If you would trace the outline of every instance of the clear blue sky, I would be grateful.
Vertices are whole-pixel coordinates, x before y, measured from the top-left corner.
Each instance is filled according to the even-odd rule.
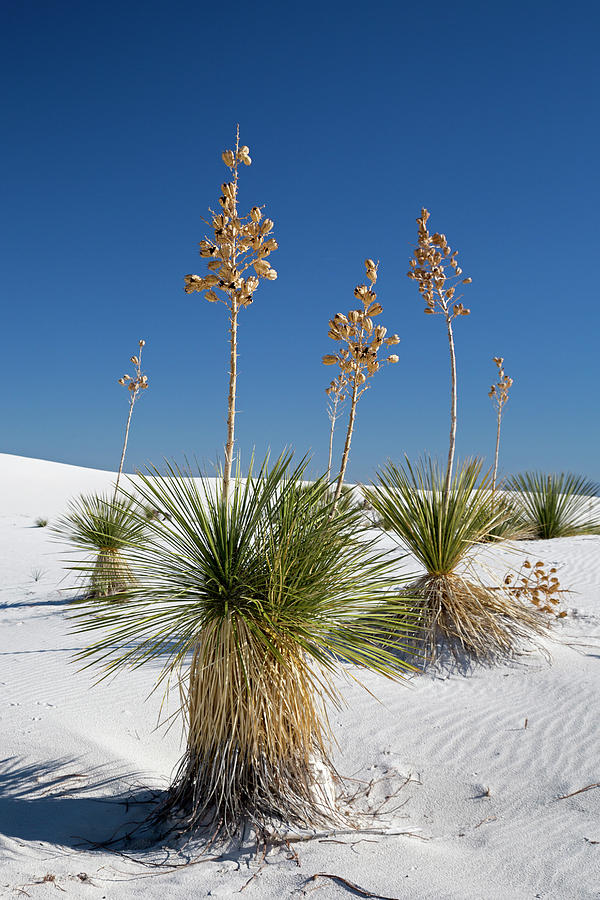
[[[219,154],[232,143],[236,121],[254,162],[242,172],[241,205],[266,204],[281,249],[271,258],[280,275],[275,283],[262,282],[252,307],[241,314],[238,436],[243,457],[288,445],[314,453],[315,468],[325,468],[328,433],[324,388],[334,373],[319,362],[335,346],[326,335],[329,317],[354,305],[353,288],[363,277],[365,256],[380,259],[381,322],[400,334],[399,364],[378,374],[360,404],[348,476],[367,480],[386,458],[448,452],[448,358],[442,319],[424,316],[415,285],[405,277],[421,205],[430,208],[432,227],[445,233],[473,282],[466,297],[473,314],[455,324],[460,383],[458,453],[492,456],[496,423],[487,392],[496,372],[491,357],[502,354],[514,384],[504,420],[500,467],[506,472],[535,468],[582,472],[600,481],[598,373],[600,307],[595,276],[598,255],[599,7],[591,2],[438,2],[308,3],[89,2],[6,0],[2,5],[1,67],[3,89],[1,285],[2,305],[1,451],[111,469],[118,465],[128,397],[117,382],[142,336],[150,387],[135,410],[126,469],[186,454],[210,462],[222,452],[225,430],[227,351],[225,309],[182,291],[184,274],[205,271],[197,252],[207,206],[215,206],[226,171]]]

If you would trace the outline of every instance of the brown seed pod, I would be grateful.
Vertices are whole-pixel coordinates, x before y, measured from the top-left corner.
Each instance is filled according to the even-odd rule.
[[[202,240],[199,245],[200,251],[200,256],[206,258],[215,256],[217,252],[217,247],[213,244],[206,240]]]
[[[378,315],[383,312],[383,308],[381,304],[376,302],[369,305],[367,309],[367,314],[370,316],[374,316]]]
[[[253,262],[253,266],[258,275],[265,277],[267,272],[270,271],[270,265],[266,260],[258,259]]]
[[[222,194],[229,200],[234,200],[236,195],[235,183],[223,183],[221,186]]]
[[[212,290],[208,290],[205,294],[205,298],[210,302],[218,302],[219,298],[217,294]]]
[[[338,363],[338,357],[334,355],[328,354],[322,357],[322,363],[325,365],[334,365]]]
[[[222,153],[222,159],[225,164],[226,165],[231,168],[235,165],[235,158],[233,153],[231,150],[227,150]]]

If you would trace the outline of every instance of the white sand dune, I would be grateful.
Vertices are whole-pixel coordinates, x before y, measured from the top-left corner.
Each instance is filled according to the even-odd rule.
[[[155,730],[161,696],[149,696],[157,670],[152,665],[94,686],[95,672],[78,670],[71,660],[83,639],[72,632],[65,614],[69,583],[60,561],[65,549],[53,541],[48,529],[32,527],[37,516],[57,517],[70,498],[82,492],[108,489],[115,479],[112,473],[0,454],[0,731],[2,747],[0,770],[0,896],[55,896],[56,885],[76,898],[181,898],[220,897],[273,898],[315,896],[324,900],[355,896],[346,883],[324,878],[310,880],[317,872],[338,875],[376,896],[422,900],[529,900],[536,898],[600,898],[600,787],[558,799],[600,781],[600,536],[522,543],[517,552],[485,548],[481,561],[501,572],[526,556],[557,566],[562,584],[574,590],[568,601],[573,613],[556,626],[557,641],[551,645],[552,665],[538,652],[496,669],[478,669],[468,675],[416,676],[404,687],[368,673],[363,681],[380,701],[352,681],[341,683],[348,707],[330,717],[339,745],[334,754],[339,772],[364,780],[379,779],[372,792],[376,802],[401,787],[391,806],[403,804],[390,818],[391,828],[418,836],[351,833],[291,845],[299,856],[273,850],[263,862],[248,851],[178,869],[152,869],[106,851],[91,851],[85,842],[101,840],[140,812],[114,801],[129,788],[166,785],[180,751],[178,731]]]

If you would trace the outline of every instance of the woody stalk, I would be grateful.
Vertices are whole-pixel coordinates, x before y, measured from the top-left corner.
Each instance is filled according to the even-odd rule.
[[[148,388],[148,379],[146,375],[142,373],[141,365],[142,355],[142,350],[145,345],[145,340],[141,339],[139,343],[138,355],[133,355],[130,359],[131,363],[135,366],[135,372],[134,376],[127,374],[118,379],[118,383],[123,386],[127,386],[129,393],[129,408],[122,451],[115,487],[113,498],[113,503],[115,502],[118,492],[119,482],[122,474],[128,442],[130,427],[134,406],[141,392]]]
[[[211,221],[204,220],[211,230],[211,236],[205,236],[199,245],[200,257],[208,260],[206,276],[186,275],[184,289],[186,293],[203,292],[207,301],[224,303],[229,313],[230,360],[227,417],[227,432],[223,478],[223,491],[225,498],[229,496],[234,449],[237,382],[237,344],[238,316],[241,309],[251,305],[260,279],[275,280],[278,274],[268,261],[269,254],[278,248],[277,242],[271,235],[274,224],[270,218],[264,218],[261,208],[254,206],[248,215],[240,216],[238,209],[238,180],[240,163],[249,167],[251,163],[248,146],[239,146],[239,128],[237,129],[235,150],[224,150],[222,160],[231,172],[231,180],[221,185],[222,194],[219,199],[221,212],[211,212]]]

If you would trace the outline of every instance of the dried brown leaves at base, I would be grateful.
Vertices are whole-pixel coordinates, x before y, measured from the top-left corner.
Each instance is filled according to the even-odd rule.
[[[241,827],[253,829],[260,841],[272,840],[278,833],[285,834],[291,826],[307,828],[334,826],[346,821],[320,782],[315,780],[315,762],[331,775],[332,784],[335,773],[328,757],[330,734],[323,699],[314,692],[314,673],[294,642],[274,638],[273,650],[266,649],[243,622],[231,620],[208,627],[201,635],[181,697],[188,731],[186,753],[181,761],[166,801],[157,813],[157,820],[169,820],[184,832],[200,828],[221,836],[238,836]]]
[[[488,587],[472,579],[454,574],[442,575],[425,575],[409,588],[407,592],[423,600],[421,611],[422,623],[430,661],[435,662],[442,648],[450,650],[455,659],[467,658],[481,664],[494,663],[517,655],[534,636],[542,636],[548,632],[549,622],[535,609],[528,608],[505,589]]]

